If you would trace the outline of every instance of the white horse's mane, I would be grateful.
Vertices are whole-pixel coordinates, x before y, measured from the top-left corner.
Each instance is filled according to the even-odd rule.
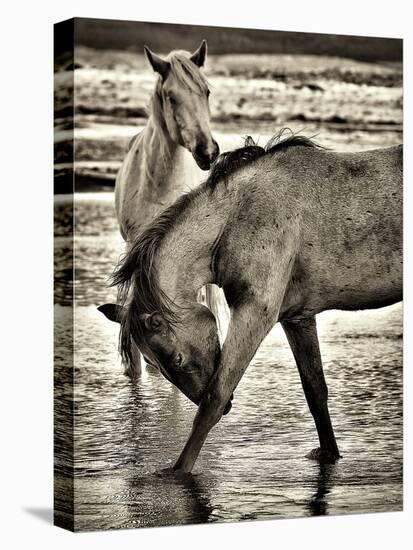
[[[183,87],[185,87],[197,93],[202,94],[206,93],[208,90],[208,83],[205,77],[198,67],[190,58],[190,53],[183,51],[173,51],[168,55],[167,60],[170,65],[170,69],[173,75]]]

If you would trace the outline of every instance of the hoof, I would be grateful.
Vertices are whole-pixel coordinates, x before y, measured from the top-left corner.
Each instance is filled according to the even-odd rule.
[[[323,450],[320,448],[316,448],[309,452],[306,456],[306,458],[317,461],[324,464],[328,464],[335,463],[341,456],[338,454],[333,453],[329,451]]]
[[[225,408],[223,412],[223,414],[224,416],[228,414],[230,411],[232,407],[232,404],[230,400],[225,407]]]
[[[174,474],[174,470],[172,466],[168,467],[166,467],[155,471],[155,475],[156,475],[160,477],[169,476]]]
[[[132,380],[132,381],[137,380],[140,378],[141,373],[141,369],[127,368],[125,368],[124,373],[124,375]]]
[[[230,411],[232,407],[232,402],[234,395],[235,394],[232,394],[229,401],[227,403],[224,409],[223,414],[223,415],[227,415]]]
[[[173,477],[178,478],[182,477],[189,476],[192,474],[184,471],[185,470],[180,469],[175,466],[170,466],[157,471],[156,470],[156,475],[160,477]]]

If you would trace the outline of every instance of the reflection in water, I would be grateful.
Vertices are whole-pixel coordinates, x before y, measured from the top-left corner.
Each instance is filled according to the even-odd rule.
[[[209,521],[212,509],[208,496],[208,489],[199,477],[191,474],[183,474],[155,472],[143,477],[139,475],[130,477],[128,481],[130,500],[127,504],[125,513],[128,517],[126,525],[147,524],[148,517],[152,517],[155,526],[159,517],[164,517],[167,524],[174,525],[184,523],[204,523]],[[142,499],[145,495],[151,504],[147,504],[142,514]]]
[[[71,318],[63,286],[57,289],[56,322],[56,378],[58,385],[56,414],[57,486],[67,486],[67,473],[74,469],[74,485],[67,488],[75,493],[75,530],[84,530],[150,526],[397,510],[402,509],[402,311],[400,305],[378,311],[357,313],[328,312],[319,317],[320,340],[329,389],[331,413],[342,457],[335,465],[320,466],[304,457],[317,444],[316,431],[306,403],[292,356],[281,329],[277,326],[264,341],[236,391],[231,412],[211,432],[196,464],[193,477],[158,474],[176,460],[188,436],[196,408],[154,369],[146,368],[134,383],[124,376],[117,350],[118,325],[108,322],[95,306],[115,299],[114,290],[107,288],[107,279],[122,250],[110,201],[101,201],[98,196],[80,200],[77,206],[78,235],[75,242],[77,265],[74,283],[76,293],[75,322],[75,391],[71,394],[72,368],[70,362],[62,360],[69,351],[73,332],[64,321]],[[73,408],[75,455],[74,464],[61,452],[66,438],[64,412],[59,403]],[[66,268],[66,242],[57,240],[56,266],[62,274]],[[69,511],[63,502],[57,502],[59,513],[68,515]]]
[[[311,515],[315,516],[326,515],[328,507],[328,499],[327,497],[332,487],[332,480],[335,468],[335,464],[318,464],[319,472],[317,478],[317,491],[312,496],[308,504],[308,508]]]

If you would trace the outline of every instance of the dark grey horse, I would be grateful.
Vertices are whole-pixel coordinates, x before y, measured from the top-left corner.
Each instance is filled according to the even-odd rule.
[[[329,309],[355,310],[381,307],[402,300],[402,147],[343,154],[325,150],[306,138],[294,137],[272,143],[264,149],[249,141],[245,147],[220,156],[204,185],[179,199],[158,217],[137,239],[114,275],[114,284],[119,285],[122,305],[105,305],[100,308],[108,317],[121,322],[121,351],[125,361],[131,361],[132,342],[136,343],[149,362],[157,366],[165,376],[199,406],[190,436],[174,468],[190,472],[210,430],[230,408],[232,394],[262,341],[277,321],[281,322],[296,360],[305,394],[318,431],[320,447],[309,455],[326,462],[337,460],[339,454],[327,406],[327,393],[316,330],[316,314]],[[210,282],[223,288],[232,313],[228,334],[221,351],[214,317],[208,309],[196,302],[198,290]]]

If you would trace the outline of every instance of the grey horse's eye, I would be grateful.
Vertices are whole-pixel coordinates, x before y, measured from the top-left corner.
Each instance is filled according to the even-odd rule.
[[[175,367],[180,367],[182,365],[183,361],[183,355],[181,353],[177,353],[174,359],[173,363]]]

